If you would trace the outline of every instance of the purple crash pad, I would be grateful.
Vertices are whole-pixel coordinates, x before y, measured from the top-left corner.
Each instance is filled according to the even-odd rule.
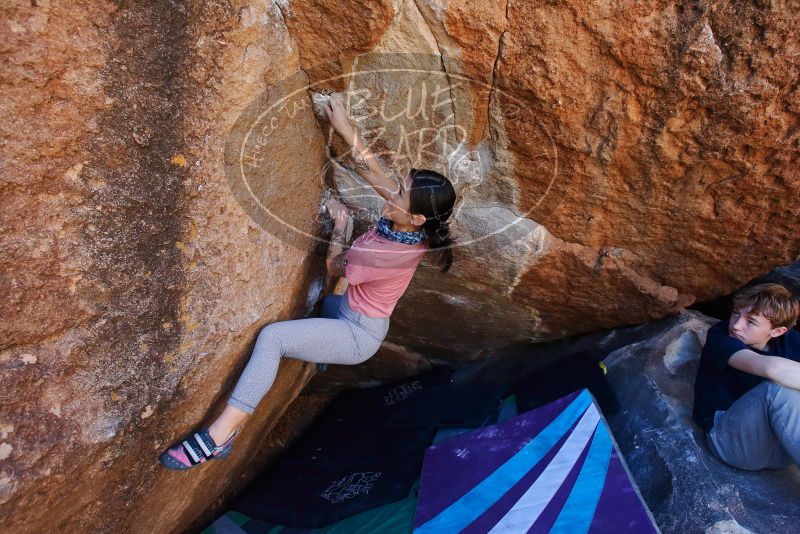
[[[565,533],[594,532],[658,532],[652,517],[632,481],[602,415],[588,390],[582,390],[498,424],[476,430],[431,446],[426,451],[413,532],[420,534],[448,532],[560,532]]]

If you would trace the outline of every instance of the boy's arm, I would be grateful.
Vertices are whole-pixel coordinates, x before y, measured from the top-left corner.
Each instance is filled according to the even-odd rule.
[[[744,348],[733,354],[728,361],[729,365],[741,371],[766,378],[780,385],[800,391],[800,363],[789,359],[777,356],[766,356]]]

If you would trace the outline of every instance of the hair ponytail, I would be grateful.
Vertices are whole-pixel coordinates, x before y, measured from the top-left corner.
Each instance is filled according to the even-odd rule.
[[[443,221],[435,219],[429,219],[423,226],[429,238],[429,246],[431,250],[435,250],[439,252],[443,272],[447,272],[452,265],[454,258],[452,247],[454,241],[451,235],[448,221]]]
[[[451,183],[442,175],[434,171],[412,169],[410,173],[412,180],[410,195],[410,212],[421,214],[426,217],[426,221],[422,226],[428,237],[428,244],[430,249],[438,252],[443,272],[447,272],[453,263],[454,257],[452,247],[454,240],[450,231],[449,218],[452,214],[456,198],[455,191]]]

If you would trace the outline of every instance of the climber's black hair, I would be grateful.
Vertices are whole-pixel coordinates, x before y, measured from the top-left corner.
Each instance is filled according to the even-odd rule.
[[[455,190],[449,180],[435,171],[411,169],[410,176],[412,181],[410,191],[410,212],[426,216],[426,221],[422,226],[428,237],[429,248],[439,251],[442,270],[447,273],[453,262],[453,253],[452,249],[453,241],[450,231],[448,219],[452,214],[456,199]]]

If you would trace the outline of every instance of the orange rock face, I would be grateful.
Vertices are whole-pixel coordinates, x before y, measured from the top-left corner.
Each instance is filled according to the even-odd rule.
[[[730,290],[773,265],[793,261],[798,255],[798,205],[785,201],[798,195],[796,114],[786,112],[796,95],[791,81],[799,69],[790,58],[798,48],[795,15],[781,9],[747,7],[742,12],[684,7],[668,2],[655,2],[646,8],[629,5],[533,6],[509,4],[509,28],[498,65],[497,86],[525,98],[552,136],[560,169],[543,202],[536,199],[545,186],[528,149],[516,150],[514,170],[521,188],[522,209],[535,198],[538,205],[530,206],[530,216],[560,239],[586,248],[582,255],[596,255],[597,265],[582,274],[567,268],[574,292],[589,297],[568,307],[569,316],[549,306],[550,323],[572,318],[586,330],[635,317],[641,320],[668,312],[673,305],[710,297]],[[548,276],[546,269],[551,259],[526,270],[527,284],[520,284],[511,295],[534,294]],[[505,124],[510,138],[526,138],[528,124]],[[603,299],[592,295],[600,278],[614,278]]]
[[[364,229],[381,204],[366,196],[342,143],[312,111],[313,95],[333,90],[346,92],[351,118],[387,164],[402,173],[412,166],[433,168],[450,176],[460,195],[452,226],[460,244],[450,274],[424,264],[396,309],[386,346],[361,369],[335,370],[315,378],[320,387],[397,377],[427,368],[433,359],[463,361],[504,345],[547,340],[668,315],[693,302],[727,293],[753,276],[798,258],[800,112],[798,10],[767,3],[723,6],[674,2],[502,2],[486,0],[202,2],[55,2],[39,0],[3,6],[2,51],[4,63],[0,215],[2,234],[0,473],[0,529],[18,532],[61,530],[178,532],[247,479],[324,401],[302,398],[279,426],[278,421],[314,373],[309,364],[284,362],[274,388],[249,424],[232,458],[178,477],[155,464],[158,451],[217,411],[247,358],[257,330],[268,322],[306,316],[325,285],[318,252],[325,249],[316,216],[323,183],[338,186]]]
[[[686,8],[667,2],[655,2],[646,7],[594,5],[571,7],[510,5],[508,40],[498,65],[500,87],[528,96],[553,138],[559,153],[560,174],[546,201],[531,211],[532,217],[562,239],[597,249],[623,247],[640,259],[642,273],[702,300],[765,269],[767,262],[789,262],[797,256],[797,207],[782,202],[797,193],[797,137],[789,109],[794,96],[791,81],[798,71],[789,57],[798,46],[793,14],[777,9],[748,7],[737,13],[710,8]],[[541,190],[541,178],[526,170],[527,154],[520,150],[516,167],[522,185],[531,192]]]
[[[222,492],[236,487],[291,435],[291,425],[275,431],[272,448],[261,443],[314,372],[309,364],[288,361],[228,465],[219,464],[185,478],[158,466],[158,453],[215,412],[246,359],[258,328],[269,322],[304,316],[318,297],[323,265],[310,255],[310,244],[269,234],[243,210],[226,179],[224,144],[239,115],[263,90],[263,84],[298,73],[298,61],[277,6],[239,3],[229,9],[146,2],[126,4],[25,2],[3,8],[3,56],[8,67],[0,97],[8,107],[3,121],[2,280],[0,459],[0,530],[12,532],[88,531],[99,532],[179,532],[214,503]],[[282,171],[292,178],[269,191],[295,215],[295,226],[313,233],[321,186],[314,173],[324,162],[323,139],[309,107],[283,129],[286,136],[269,147],[283,156]]]
[[[791,59],[798,46],[793,14],[781,9],[748,7],[739,12],[656,1],[646,6],[579,3],[541,5],[522,3],[419,1],[405,4],[374,49],[342,69],[353,106],[351,114],[373,144],[401,170],[411,166],[431,167],[456,178],[459,164],[474,168],[456,184],[462,199],[453,224],[462,242],[451,279],[423,269],[399,306],[390,340],[420,350],[423,345],[462,360],[504,340],[527,341],[545,340],[616,325],[639,322],[672,313],[693,302],[724,293],[774,265],[794,261],[800,248],[797,204],[788,202],[798,191],[795,76],[798,68]],[[335,184],[358,190],[359,178],[345,178],[339,168]],[[442,317],[460,317],[460,326],[436,327]],[[290,28],[296,41],[312,39],[304,30]],[[431,114],[417,113],[425,96]],[[433,100],[432,94],[448,94],[445,102]],[[333,38],[321,49],[338,49]],[[402,74],[381,72],[399,67]]]
[[[296,41],[305,71],[313,81],[332,79],[328,82],[337,88],[341,88],[341,81],[338,77],[349,67],[355,57],[373,49],[397,12],[397,6],[393,0],[301,0],[279,3],[286,26],[294,36],[303,36]]]

